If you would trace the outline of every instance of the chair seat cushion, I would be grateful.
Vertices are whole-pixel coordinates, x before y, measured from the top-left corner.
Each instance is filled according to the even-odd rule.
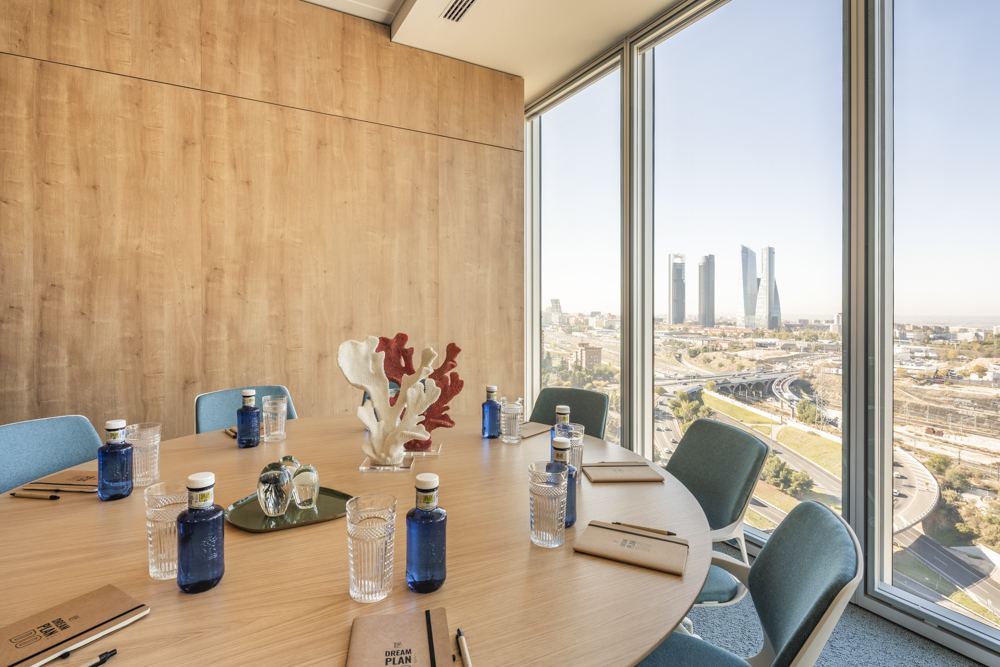
[[[670,635],[648,656],[639,663],[637,667],[747,667],[747,663],[739,657],[705,641],[679,632],[675,632]]]
[[[705,584],[697,599],[695,604],[712,603],[725,603],[735,599],[739,591],[739,583],[732,575],[716,565],[712,565]]]

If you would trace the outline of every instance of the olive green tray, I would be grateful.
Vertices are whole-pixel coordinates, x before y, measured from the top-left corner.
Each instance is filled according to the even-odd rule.
[[[336,519],[346,515],[346,503],[353,496],[327,487],[320,487],[316,507],[307,509],[299,509],[292,499],[284,515],[269,518],[261,509],[256,492],[235,502],[225,510],[225,517],[229,523],[243,530],[260,533],[293,528]]]

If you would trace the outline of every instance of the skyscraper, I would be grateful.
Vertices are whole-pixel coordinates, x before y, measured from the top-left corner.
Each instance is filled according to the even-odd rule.
[[[673,254],[669,255],[670,277],[669,285],[670,307],[669,320],[670,324],[683,324],[685,317],[685,262],[683,254]]]
[[[715,325],[715,319],[714,297],[715,293],[715,259],[714,254],[700,257],[699,264],[699,325],[710,327]]]
[[[754,328],[758,286],[756,258],[755,253],[747,247],[741,245],[740,293],[737,314],[737,328]]]
[[[757,295],[754,328],[767,329],[780,329],[781,323],[780,302],[775,277],[775,256],[773,247],[764,247],[761,252],[761,271]]]

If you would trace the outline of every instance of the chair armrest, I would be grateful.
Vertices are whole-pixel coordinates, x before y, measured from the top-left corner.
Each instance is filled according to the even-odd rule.
[[[746,588],[748,588],[748,579],[750,568],[744,563],[725,554],[717,552],[713,552],[712,559],[712,564],[717,566],[724,570],[733,576]]]

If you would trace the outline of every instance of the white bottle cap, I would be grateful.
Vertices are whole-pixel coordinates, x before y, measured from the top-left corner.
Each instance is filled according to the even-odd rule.
[[[557,437],[552,440],[552,446],[553,448],[562,450],[569,449],[571,445],[569,439],[562,437]]]
[[[570,410],[569,406],[563,405],[557,405],[555,410],[557,414],[569,414]]]
[[[495,385],[486,385],[486,390],[489,392],[496,392],[497,390],[497,386]]]
[[[255,396],[256,393],[254,389],[246,389],[242,390],[242,396],[246,397],[251,396]]]
[[[122,429],[126,427],[126,420],[122,419],[116,419],[112,420],[106,421],[105,428],[107,430],[117,430]]]
[[[416,475],[415,487],[419,490],[425,490],[429,491],[439,488],[439,477],[437,474],[429,473],[424,473]]]
[[[189,475],[187,482],[187,488],[191,490],[197,490],[215,486],[215,475],[211,472],[202,472]]]

